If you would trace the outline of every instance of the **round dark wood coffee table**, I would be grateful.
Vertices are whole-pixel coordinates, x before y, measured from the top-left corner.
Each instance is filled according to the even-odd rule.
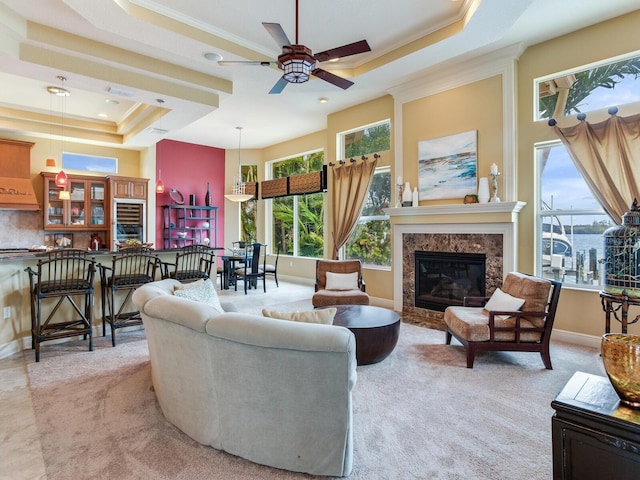
[[[381,362],[393,351],[397,343],[399,334],[401,317],[392,310],[379,307],[362,305],[338,305],[324,308],[337,308],[333,323],[335,325],[344,326],[354,333],[356,344],[356,357],[358,365],[366,365]]]

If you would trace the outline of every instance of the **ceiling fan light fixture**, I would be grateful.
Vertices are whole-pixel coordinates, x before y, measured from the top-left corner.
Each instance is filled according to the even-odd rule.
[[[291,45],[292,51],[284,53],[278,57],[278,61],[281,67],[284,72],[283,77],[288,83],[303,83],[309,80],[312,71],[315,67],[316,63],[316,59],[312,55],[311,50],[302,45]]]

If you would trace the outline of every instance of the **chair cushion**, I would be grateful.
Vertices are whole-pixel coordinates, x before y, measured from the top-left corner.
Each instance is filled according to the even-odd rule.
[[[276,272],[276,268],[274,265],[270,265],[266,264],[264,268],[264,271],[268,273],[274,273]],[[263,268],[261,266],[259,270],[263,270]]]
[[[358,289],[358,272],[346,273],[340,273],[326,272],[326,281],[325,290],[354,290]]]
[[[333,324],[333,320],[337,310],[336,308],[331,308],[308,311],[280,312],[263,308],[262,311],[263,316],[267,317],[300,322],[307,323],[317,323],[331,325]]]
[[[510,272],[505,279],[502,287],[502,291],[516,297],[526,299],[520,310],[527,311],[544,311],[548,302],[551,283],[547,280],[537,277],[533,277],[522,274],[518,272]]]
[[[202,302],[210,305],[220,313],[224,313],[214,286],[210,279],[206,280],[202,279],[195,282],[174,286],[174,295],[180,297],[199,302]]]
[[[520,310],[525,301],[524,299],[515,297],[504,292],[499,288],[497,288],[494,293],[484,307],[488,311],[511,311],[511,312]]]
[[[312,303],[314,307],[321,307],[335,305],[369,305],[369,297],[367,293],[359,290],[320,290],[315,293],[312,298]]]
[[[484,309],[476,307],[451,306],[446,308],[444,315],[444,320],[449,329],[458,336],[470,342],[483,342],[489,340],[489,315]],[[536,342],[540,341],[542,333],[538,332],[526,332],[521,334],[521,342]],[[500,318],[496,317],[495,322],[496,327],[513,327],[515,324],[515,317]],[[495,340],[508,342],[515,341],[515,333],[511,332],[496,332]],[[521,327],[526,328],[532,328],[535,326],[528,320],[523,318],[521,321]]]

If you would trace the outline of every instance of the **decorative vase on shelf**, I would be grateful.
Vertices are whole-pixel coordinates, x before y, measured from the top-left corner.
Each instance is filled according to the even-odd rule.
[[[413,197],[409,182],[407,181],[403,189],[402,199],[402,203],[403,207],[407,207],[412,206],[413,201]]]
[[[479,203],[488,203],[490,198],[490,193],[489,188],[488,177],[482,177],[479,179],[478,194],[478,199]]]
[[[205,196],[205,206],[211,206],[211,201],[210,184],[211,183],[207,182],[207,188]]]
[[[418,195],[417,187],[414,187],[413,193],[412,196],[412,206],[414,207],[418,207],[419,205],[419,193]]]

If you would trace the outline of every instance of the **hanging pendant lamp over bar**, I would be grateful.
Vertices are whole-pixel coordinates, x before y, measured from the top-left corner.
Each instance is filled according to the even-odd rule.
[[[236,202],[244,202],[250,200],[254,196],[251,194],[247,194],[245,188],[246,190],[246,185],[242,179],[240,158],[241,146],[241,136],[243,127],[235,127],[239,132],[238,160],[238,176],[234,178],[234,182],[231,188],[231,194],[225,194],[225,198],[231,201]]]
[[[62,97],[60,101],[61,106],[60,109],[61,126],[60,145],[60,157],[61,167],[62,167],[64,128],[64,99],[70,95],[70,92],[62,86],[67,79],[63,76],[56,77],[61,81],[61,87],[53,86],[48,86],[47,90],[50,94]],[[62,169],[55,175],[55,185],[64,189],[68,183],[68,176]],[[55,167],[55,160],[52,159],[47,159],[47,167],[52,163]]]

